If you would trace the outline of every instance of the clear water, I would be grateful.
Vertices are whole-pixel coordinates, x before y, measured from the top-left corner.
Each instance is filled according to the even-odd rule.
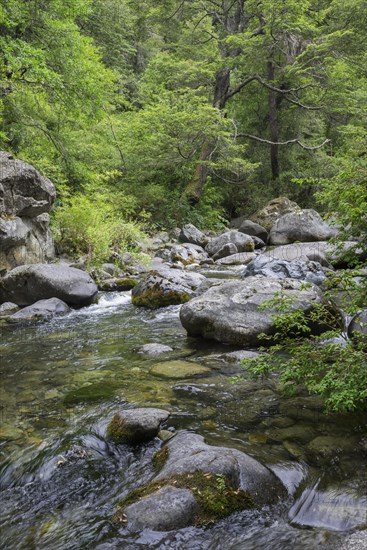
[[[128,292],[104,295],[98,304],[45,324],[25,328],[3,327],[1,334],[1,376],[0,481],[2,493],[0,517],[1,527],[0,548],[9,549],[122,549],[148,548],[171,549],[288,549],[339,548],[351,529],[367,527],[367,496],[366,456],[359,442],[367,435],[366,417],[325,416],[315,399],[284,400],[278,397],[275,381],[254,382],[247,379],[233,386],[232,379],[239,367],[219,360],[217,356],[232,350],[218,344],[187,338],[178,318],[179,306],[153,312],[134,308]],[[213,525],[167,533],[133,533],[111,521],[118,502],[132,490],[153,477],[151,456],[159,447],[158,440],[138,449],[110,444],[105,437],[106,426],[112,415],[120,409],[137,405],[165,407],[172,412],[169,425],[177,429],[193,430],[205,436],[208,443],[239,448],[270,466],[288,487],[290,498],[281,506],[236,514]],[[211,372],[203,378],[179,381],[155,378],[149,371],[152,365],[163,358],[142,357],[133,351],[135,347],[150,341],[171,345],[175,351],[164,359],[186,358],[210,366]],[[320,436],[333,438],[333,451],[316,452],[310,443]]]

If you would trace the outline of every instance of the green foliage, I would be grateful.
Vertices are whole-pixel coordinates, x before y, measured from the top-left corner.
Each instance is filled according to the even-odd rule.
[[[277,332],[272,336],[262,336],[271,343],[267,353],[253,359],[243,361],[244,367],[255,376],[266,376],[273,372],[278,373],[283,390],[289,394],[295,394],[301,385],[312,394],[318,394],[324,398],[326,409],[330,411],[349,411],[367,407],[367,353],[363,342],[348,341],[344,343],[332,339],[338,338],[341,332],[340,321],[337,315],[333,314],[327,304],[322,304],[315,308],[311,314],[292,310],[292,302],[279,295],[261,307],[276,307],[278,313],[273,319]],[[320,336],[310,336],[310,321],[330,328]]]
[[[82,255],[87,257],[87,261],[89,265],[97,266],[104,261],[108,261],[114,252],[119,253],[129,250],[133,252],[136,248],[136,243],[144,239],[144,234],[139,226],[134,222],[123,220],[113,204],[114,197],[100,191],[96,193],[92,188],[85,194],[80,193],[65,197],[55,212],[53,222],[53,230],[56,241],[61,250],[65,253],[78,256]]]

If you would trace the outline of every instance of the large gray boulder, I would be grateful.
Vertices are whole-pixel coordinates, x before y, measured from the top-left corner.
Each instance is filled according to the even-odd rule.
[[[274,224],[270,232],[269,239],[270,244],[275,245],[281,245],[293,243],[297,241],[302,242],[311,242],[328,240],[337,234],[337,230],[322,220],[321,216],[314,210],[308,209],[297,212],[293,212],[286,214],[278,219]]]
[[[11,301],[20,306],[27,306],[32,304],[36,301],[51,298],[58,298],[71,306],[84,306],[93,303],[97,295],[98,290],[96,285],[92,278],[85,272],[81,270],[65,266],[53,264],[35,264],[20,266],[15,268],[5,275],[0,282],[0,301]]]
[[[252,221],[264,227],[268,231],[270,231],[274,223],[282,216],[288,213],[293,212],[297,212],[302,209],[294,202],[285,197],[279,197],[272,200],[261,209],[254,214],[250,217]]]
[[[179,236],[179,240],[183,243],[189,243],[201,246],[201,247],[205,247],[209,240],[207,236],[192,224],[187,224],[182,227]]]
[[[329,250],[331,246],[325,241],[321,242],[305,243],[295,243],[286,245],[278,246],[268,251],[263,253],[263,257],[268,257],[272,259],[277,259],[291,262],[296,261],[315,261],[326,267],[330,267],[330,262],[328,258]]]
[[[268,239],[268,231],[264,227],[259,224],[248,219],[243,219],[239,226],[237,228],[240,232],[261,239],[265,244]]]
[[[213,256],[217,254],[225,245],[232,244],[236,246],[238,252],[250,252],[254,250],[254,243],[251,237],[240,232],[236,230],[232,230],[225,233],[217,237],[212,239],[207,245],[205,249],[209,255]],[[230,253],[226,254],[230,256]]]
[[[290,278],[303,280],[315,284],[320,285],[325,281],[326,276],[321,265],[317,262],[311,261],[295,260],[291,262],[284,260],[280,260],[264,255],[258,256],[247,265],[242,273],[242,278],[258,275],[275,278],[282,279]]]
[[[166,269],[162,267],[159,271],[150,271],[142,281],[132,289],[132,303],[137,306],[154,309],[187,302],[192,296],[196,295],[198,289],[207,281],[204,276],[197,273],[179,271],[174,269]]]
[[[180,432],[168,442],[168,458],[155,480],[164,480],[176,475],[191,473],[198,471],[209,474],[224,476],[236,487],[250,494],[256,505],[262,505],[274,502],[286,494],[283,486],[277,477],[271,471],[256,460],[244,453],[236,449],[209,445],[205,443],[203,436],[186,432]]]
[[[18,323],[43,320],[52,318],[53,317],[66,314],[70,312],[69,306],[61,300],[57,298],[52,298],[44,300],[40,300],[33,304],[22,309],[11,316],[8,320],[9,323]]]
[[[50,180],[41,176],[39,172],[32,166],[20,160],[14,160],[10,153],[0,152],[0,215],[3,214],[23,217],[24,216],[32,218],[49,211],[56,197],[56,191],[54,186]]]
[[[47,179],[41,176],[35,168],[26,163],[19,160],[14,160],[9,153],[0,152],[0,272],[6,272],[17,266],[48,261],[54,257],[54,245],[49,226],[49,217],[48,212],[52,206],[56,194],[54,185]]]
[[[216,284],[200,296],[192,299],[188,303],[183,305],[180,311],[180,321],[190,336],[200,336],[204,338],[246,347],[257,346],[262,343],[259,339],[259,333],[270,335],[275,332],[273,317],[278,314],[274,308],[258,309],[263,303],[281,292],[284,297],[293,299],[292,310],[298,310],[308,312],[312,310],[316,304],[323,303],[323,295],[317,286],[309,284],[306,289],[304,282],[293,279],[283,279],[265,278],[261,276],[254,276],[238,281],[232,281]],[[325,330],[324,327],[312,327],[317,332]]]

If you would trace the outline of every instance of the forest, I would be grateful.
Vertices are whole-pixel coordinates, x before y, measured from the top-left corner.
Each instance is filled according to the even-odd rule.
[[[189,221],[206,230],[222,227],[233,217],[254,212],[272,198],[284,195],[305,207],[314,206],[329,214],[356,236],[366,234],[367,193],[366,189],[367,13],[365,0],[126,0],[4,0],[0,1],[1,148],[33,164],[58,186],[58,201],[55,216],[55,231],[66,247],[93,248],[98,258],[115,239],[133,240],[138,232],[173,228]],[[75,231],[75,217],[84,228]]]

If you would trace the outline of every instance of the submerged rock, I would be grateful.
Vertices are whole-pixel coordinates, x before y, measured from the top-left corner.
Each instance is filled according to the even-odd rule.
[[[293,300],[292,310],[310,312],[316,304],[323,303],[324,299],[320,290],[313,284],[304,289],[304,283],[293,279],[280,279],[258,277],[247,277],[242,281],[231,281],[215,285],[200,296],[183,305],[180,312],[180,321],[190,336],[200,336],[204,338],[247,347],[260,345],[259,334],[264,333],[270,336],[275,330],[273,317],[277,314],[276,310],[269,307],[259,311],[259,306],[280,292],[285,297]],[[315,332],[322,332],[327,328],[315,325],[313,328]]]
[[[141,408],[137,409],[125,410],[114,416],[107,428],[107,434],[110,439],[116,443],[122,443],[137,444],[156,437],[159,433],[161,424],[169,417],[170,413],[165,410],[153,408]]]
[[[16,323],[48,319],[60,315],[65,315],[71,311],[67,304],[58,298],[52,298],[45,300],[40,300],[30,306],[24,308],[11,316],[7,321],[11,323]]]
[[[36,301],[52,298],[58,298],[63,301],[72,306],[85,306],[93,303],[97,295],[98,289],[92,278],[84,271],[77,269],[60,265],[51,264],[47,265],[43,264],[36,264],[32,265],[19,266],[11,271],[1,280],[0,291],[0,300],[11,301],[20,306],[27,306],[32,304]]]
[[[135,352],[142,355],[158,355],[160,354],[172,352],[173,350],[174,349],[169,346],[157,343],[149,343],[140,346],[134,349]]]
[[[162,378],[181,379],[186,378],[190,378],[196,376],[210,373],[211,369],[200,364],[188,361],[178,360],[173,361],[167,361],[155,364],[151,369],[150,373],[154,375]]]

